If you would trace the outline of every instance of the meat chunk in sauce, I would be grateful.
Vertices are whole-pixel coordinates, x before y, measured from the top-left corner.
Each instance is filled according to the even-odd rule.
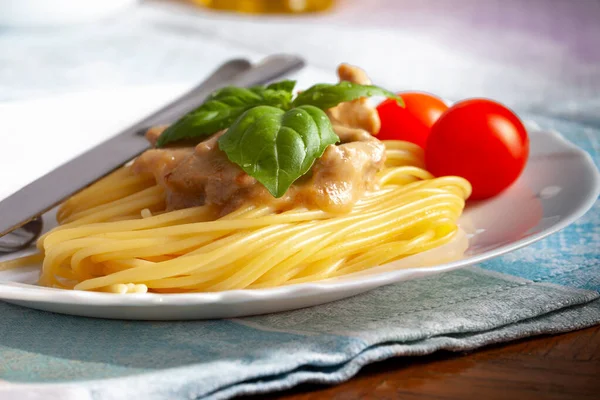
[[[332,122],[333,126],[340,125],[346,127],[358,128],[367,131],[370,135],[375,135],[379,132],[381,125],[377,111],[369,102],[367,98],[361,98],[353,101],[342,103],[328,110],[327,114]],[[357,67],[346,64],[341,64],[338,68],[338,74],[340,81],[348,81],[354,83],[366,85],[371,84],[371,81],[363,70]]]
[[[167,207],[171,210],[210,204],[229,209],[241,204],[247,195],[243,192],[257,185],[256,180],[245,173],[235,164],[230,162],[225,154],[218,147],[217,140],[225,131],[221,131],[194,147],[152,149],[145,152],[134,163],[134,170],[139,173],[152,173],[159,184],[166,189]]]
[[[379,131],[379,119],[376,111],[364,98],[341,104],[328,111],[334,130],[341,140],[341,144],[328,146],[324,153],[314,164],[309,174],[293,184],[282,198],[276,199],[258,181],[247,174],[237,165],[229,161],[226,155],[218,147],[217,140],[225,131],[217,133],[194,147],[169,148],[148,150],[136,160],[133,167],[139,173],[153,174],[158,184],[166,188],[168,209],[172,210],[202,205],[216,205],[223,215],[246,203],[269,206],[281,210],[297,207],[317,208],[332,213],[348,213],[366,191],[374,189],[376,185],[375,174],[383,168],[385,160],[385,146],[371,135]],[[348,80],[358,83],[371,83],[363,70],[343,63],[338,70],[339,80]],[[151,129],[146,136],[153,145],[164,127]]]
[[[341,63],[337,70],[340,81],[347,81],[363,85],[368,85],[373,84],[365,71],[360,68],[346,63]]]
[[[323,210],[334,212],[349,212],[366,191],[374,189],[376,185],[375,174],[382,168],[385,161],[385,148],[382,143],[376,140],[345,143],[337,146],[332,145],[327,148],[322,156],[313,167],[313,177],[307,186],[312,190],[314,205]]]
[[[237,165],[229,161],[225,153],[218,148],[217,140],[225,131],[216,134],[196,146],[192,154],[184,160],[166,176],[165,180],[168,196],[167,202],[170,207],[176,209],[207,204],[212,204],[221,207],[236,208],[244,202],[246,197],[253,197],[251,193],[253,187],[257,187],[257,181],[246,173]]]

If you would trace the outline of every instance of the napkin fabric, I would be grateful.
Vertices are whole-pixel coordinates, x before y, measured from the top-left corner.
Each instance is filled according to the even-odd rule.
[[[262,393],[289,388],[304,382],[335,383],[350,379],[363,365],[391,357],[428,354],[441,349],[460,351],[534,335],[570,331],[600,323],[600,207],[598,202],[588,214],[566,229],[538,243],[476,266],[425,278],[383,287],[355,297],[316,307],[276,314],[229,320],[166,322],[139,322],[93,319],[54,314],[0,303],[0,380],[0,398],[52,399],[86,398],[101,400],[132,398],[157,399],[224,399],[243,394]],[[555,129],[589,152],[598,164],[600,131],[577,124],[537,117],[544,129]]]

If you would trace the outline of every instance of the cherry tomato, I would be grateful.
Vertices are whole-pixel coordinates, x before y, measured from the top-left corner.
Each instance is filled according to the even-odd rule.
[[[457,103],[444,113],[432,127],[427,143],[425,155],[427,169],[436,176],[455,175],[464,177],[471,183],[473,190],[472,199],[484,199],[498,194],[514,182],[522,172],[526,163],[529,151],[529,141],[526,130],[519,118],[510,110],[497,102],[485,99],[471,99]]]
[[[381,140],[402,140],[411,142],[425,148],[428,135],[431,127],[434,123],[449,107],[439,98],[433,95],[422,92],[404,92],[406,93],[399,93],[405,103],[404,109],[398,105],[394,99],[389,99],[381,103],[377,108],[378,113],[381,121],[381,129],[376,137]]]

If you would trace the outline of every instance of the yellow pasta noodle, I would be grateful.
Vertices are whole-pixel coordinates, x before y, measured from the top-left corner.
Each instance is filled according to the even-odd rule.
[[[378,189],[367,193],[346,215],[299,208],[279,212],[266,206],[245,205],[221,218],[213,206],[202,206],[166,212],[165,191],[147,176],[136,175],[128,165],[67,200],[58,211],[57,218],[60,225],[40,238],[37,245],[44,258],[40,284],[59,288],[124,293],[141,293],[147,291],[167,293],[197,292],[269,287],[314,281],[361,271],[448,243],[457,234],[457,223],[471,190],[470,183],[459,177],[434,177],[424,169],[422,150],[416,145],[398,141],[385,141],[387,161],[384,169],[377,174]]]

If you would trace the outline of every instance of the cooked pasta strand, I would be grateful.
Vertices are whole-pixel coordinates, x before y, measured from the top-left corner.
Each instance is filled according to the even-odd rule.
[[[151,291],[166,293],[208,291],[272,287],[320,280],[361,271],[448,243],[454,238],[458,229],[457,223],[471,190],[470,183],[459,177],[434,177],[424,169],[422,148],[410,143],[385,140],[387,151],[386,167],[377,175],[379,188],[366,194],[348,214],[332,214],[324,211],[299,208],[278,212],[266,206],[246,205],[220,218],[215,207],[204,206],[172,211],[166,211],[164,190],[149,177],[134,174],[129,166],[124,167],[67,200],[58,211],[57,218],[61,225],[40,238],[37,245],[42,254],[0,263],[0,270],[24,265],[44,258],[40,284],[69,289],[90,290],[124,294]]]

